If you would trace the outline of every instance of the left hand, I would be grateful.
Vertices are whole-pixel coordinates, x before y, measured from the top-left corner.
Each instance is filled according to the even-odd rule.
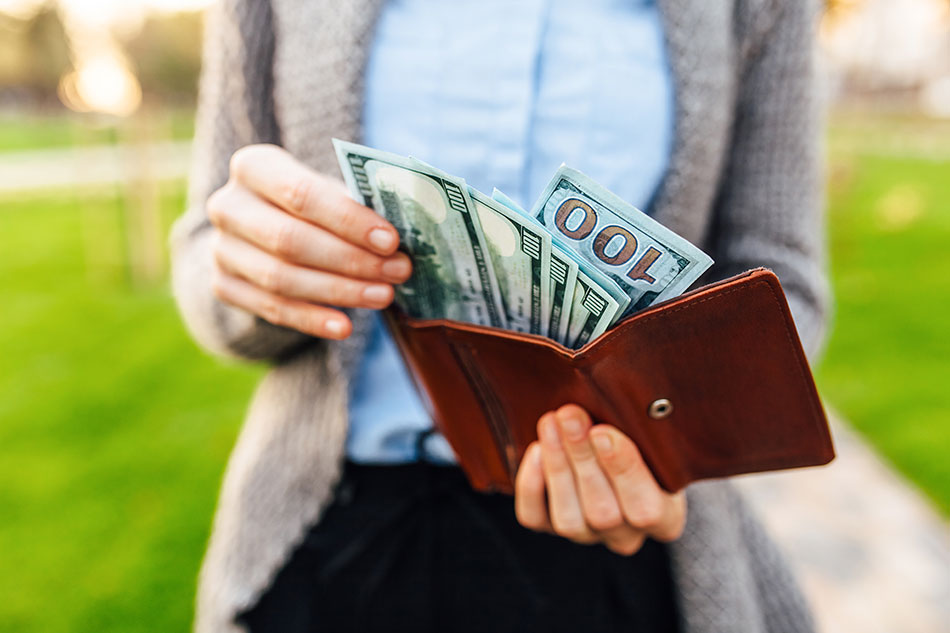
[[[539,440],[529,446],[520,465],[515,484],[515,509],[519,523],[530,529],[553,533],[583,544],[602,543],[617,554],[630,555],[638,551],[647,537],[664,542],[674,541],[683,533],[686,517],[686,501],[683,491],[671,495],[661,488],[644,462],[635,444],[615,427],[604,424],[593,426],[588,413],[578,405],[568,404],[553,412],[545,413],[538,421]]]

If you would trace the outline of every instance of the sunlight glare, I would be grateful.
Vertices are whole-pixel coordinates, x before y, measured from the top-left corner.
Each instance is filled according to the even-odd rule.
[[[65,76],[61,88],[64,102],[73,109],[83,111],[94,111],[126,117],[137,109],[141,101],[141,88],[136,78],[122,63],[120,59],[114,56],[100,56],[86,62],[76,71]]]

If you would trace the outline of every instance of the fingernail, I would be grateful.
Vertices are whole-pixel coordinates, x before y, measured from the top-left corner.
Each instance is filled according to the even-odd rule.
[[[376,248],[383,251],[387,251],[393,247],[397,241],[397,237],[390,231],[380,228],[376,228],[371,230],[368,236],[369,242]]]
[[[331,334],[335,336],[341,336],[345,330],[345,324],[339,320],[332,319],[327,321],[325,325],[326,330]]]
[[[563,432],[569,439],[576,440],[583,438],[583,425],[577,418],[569,417],[569,418],[560,420],[560,425]]]
[[[411,270],[411,266],[407,260],[403,258],[388,260],[383,264],[382,269],[383,274],[388,278],[398,281],[404,281],[409,275]]]
[[[389,300],[391,296],[390,291],[390,285],[368,285],[363,291],[362,295],[365,301],[375,304],[383,303]]]
[[[612,438],[607,433],[597,433],[592,435],[592,442],[596,451],[601,454],[606,456],[612,452],[613,446]]]
[[[557,446],[560,442],[557,430],[553,423],[550,421],[546,421],[540,425],[540,432],[542,441],[550,446]]]

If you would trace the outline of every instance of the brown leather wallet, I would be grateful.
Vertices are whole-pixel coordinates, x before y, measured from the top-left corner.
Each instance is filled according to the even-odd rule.
[[[541,414],[571,401],[585,407],[596,422],[613,424],[633,439],[660,485],[673,492],[696,480],[754,472],[824,464],[835,458],[827,421],[779,281],[772,271],[757,269],[693,291],[630,316],[576,352],[544,337],[441,319],[425,320],[409,319],[395,307],[387,310],[388,325],[438,429],[449,441],[474,488],[512,493],[514,477],[526,447],[537,438],[536,423]]]

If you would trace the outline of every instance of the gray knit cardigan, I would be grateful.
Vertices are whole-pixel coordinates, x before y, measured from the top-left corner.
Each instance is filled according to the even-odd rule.
[[[239,632],[234,615],[253,605],[311,525],[320,519],[339,477],[347,426],[347,383],[367,339],[368,312],[353,310],[354,334],[344,342],[328,342],[279,328],[215,300],[210,289],[210,232],[204,204],[210,193],[226,181],[229,157],[238,147],[257,142],[277,142],[315,169],[338,175],[329,138],[359,139],[364,61],[381,0],[224,0],[209,16],[189,206],[172,233],[174,291],[188,329],[201,344],[214,352],[272,363],[272,368],[259,385],[226,471],[210,542],[199,581],[196,629],[202,633]],[[709,252],[717,262],[707,281],[763,265],[773,269],[782,281],[805,347],[812,354],[819,345],[828,303],[823,263],[819,134],[813,71],[814,2],[799,0],[659,0],[675,87],[675,139],[668,172],[649,209],[656,219]],[[670,547],[684,628],[687,633],[798,632],[814,628],[807,607],[779,554],[730,484],[708,481],[688,487],[688,520],[684,535]]]

